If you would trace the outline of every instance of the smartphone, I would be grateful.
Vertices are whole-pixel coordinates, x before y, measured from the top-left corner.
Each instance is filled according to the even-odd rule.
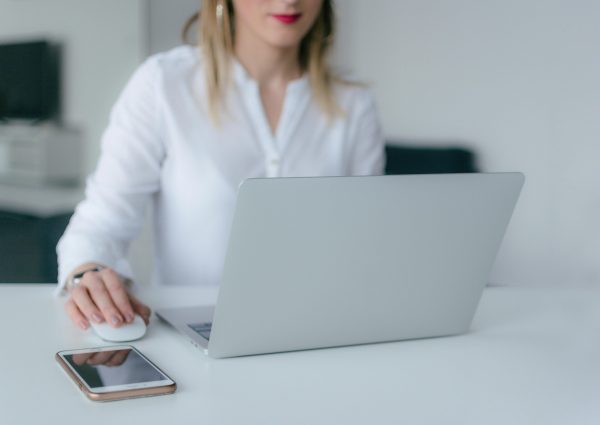
[[[55,356],[57,361],[89,399],[96,401],[109,401],[168,394],[176,392],[176,383],[134,347],[129,345],[119,345],[106,347],[59,351]]]

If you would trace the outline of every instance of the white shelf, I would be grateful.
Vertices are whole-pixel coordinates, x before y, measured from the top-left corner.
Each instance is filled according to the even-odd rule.
[[[60,187],[43,187],[45,186],[34,187],[11,185],[0,182],[0,210],[43,217],[72,212],[77,204],[83,199],[84,193],[83,187],[62,188]]]

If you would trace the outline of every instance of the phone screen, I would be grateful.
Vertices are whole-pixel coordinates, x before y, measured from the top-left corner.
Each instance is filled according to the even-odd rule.
[[[120,349],[101,351],[93,351],[70,354],[65,354],[63,357],[85,382],[90,389],[151,382],[169,379],[135,351],[129,348],[120,348]]]

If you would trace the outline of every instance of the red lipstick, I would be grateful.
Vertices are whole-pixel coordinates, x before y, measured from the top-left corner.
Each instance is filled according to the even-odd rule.
[[[295,23],[301,16],[300,12],[295,14],[276,14],[270,15],[274,18],[287,25]]]

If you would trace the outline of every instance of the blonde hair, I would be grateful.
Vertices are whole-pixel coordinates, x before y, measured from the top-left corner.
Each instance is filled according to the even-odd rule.
[[[198,22],[198,39],[203,57],[203,62],[207,93],[208,110],[214,121],[219,122],[220,112],[224,105],[225,94],[230,82],[231,59],[234,54],[235,29],[234,24],[234,8],[231,0],[202,0],[202,9],[187,20],[182,32],[183,41],[187,41],[190,28]],[[313,25],[301,42],[299,49],[299,64],[302,70],[308,73],[309,82],[314,96],[317,103],[329,118],[342,112],[335,100],[334,93],[334,82],[347,82],[334,75],[328,64],[328,56],[334,39],[335,19],[333,4],[333,0],[323,0],[322,8]],[[220,13],[216,10],[220,7]]]

